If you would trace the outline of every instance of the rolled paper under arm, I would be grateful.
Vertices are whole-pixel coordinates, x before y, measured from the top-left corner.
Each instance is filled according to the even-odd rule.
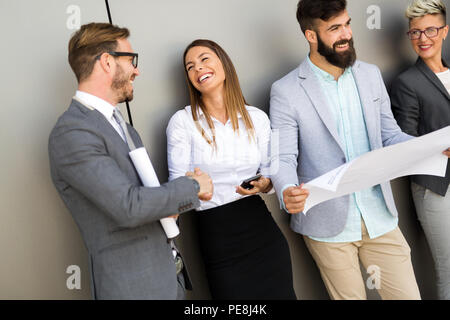
[[[160,184],[145,148],[141,147],[131,151],[129,154],[132,161],[145,187],[159,187]],[[180,231],[174,219],[169,217],[160,220],[160,221],[168,239],[172,239],[179,235]]]

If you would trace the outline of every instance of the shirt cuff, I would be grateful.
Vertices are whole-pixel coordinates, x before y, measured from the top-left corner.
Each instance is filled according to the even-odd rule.
[[[192,180],[193,183],[195,188],[196,194],[198,194],[200,190],[200,186],[198,181],[192,177],[188,176],[189,179]]]
[[[299,185],[296,184],[289,184],[285,185],[281,190],[280,195],[280,209],[284,209],[287,212],[288,211],[285,206],[284,202],[283,195],[284,190],[290,187],[297,186]]]

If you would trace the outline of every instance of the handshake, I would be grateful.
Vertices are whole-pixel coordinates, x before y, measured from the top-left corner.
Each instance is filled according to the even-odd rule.
[[[213,193],[213,185],[212,180],[208,174],[203,172],[198,168],[194,168],[194,172],[186,172],[186,176],[196,180],[199,183],[200,189],[198,193],[198,197],[200,200],[207,201],[211,200]]]

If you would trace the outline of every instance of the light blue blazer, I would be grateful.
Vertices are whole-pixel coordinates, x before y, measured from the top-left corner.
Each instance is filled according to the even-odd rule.
[[[281,189],[288,184],[297,184],[311,180],[345,163],[346,159],[331,110],[320,84],[306,59],[300,66],[272,85],[270,103],[270,117],[272,129],[279,132],[279,152],[272,157],[272,168],[278,168],[271,177],[279,199],[281,199]],[[411,139],[412,137],[402,132],[393,116],[389,97],[379,69],[374,65],[368,64],[357,60],[352,68],[360,97],[369,138],[371,150],[377,149]],[[307,214],[297,214],[291,216],[291,227],[295,232],[314,237],[332,237],[342,232],[346,223],[349,207],[350,196],[343,196],[320,204],[312,208]],[[381,185],[383,195],[390,213],[394,216],[398,215],[395,205],[390,183],[386,182]]]

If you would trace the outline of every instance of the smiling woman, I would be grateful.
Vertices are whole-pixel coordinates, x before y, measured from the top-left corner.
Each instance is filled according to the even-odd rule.
[[[270,123],[266,114],[257,108],[248,106],[243,96],[233,64],[223,49],[212,40],[196,40],[187,47],[183,56],[186,78],[190,94],[191,105],[177,112],[171,119],[167,129],[169,181],[199,168],[209,174],[213,181],[214,189],[213,198],[209,201],[202,201],[197,215],[200,249],[202,253],[211,294],[213,299],[296,299],[294,290],[290,255],[287,242],[258,193],[268,193],[272,188],[271,179],[267,177],[269,173],[270,165],[269,149],[271,134]],[[238,185],[244,180],[255,175],[259,170],[263,176],[256,181],[251,182],[252,188],[247,190]]]
[[[410,29],[407,33],[411,42],[413,48],[420,58],[426,62],[433,71],[437,72],[441,72],[447,69],[442,62],[442,45],[448,34],[448,27],[446,23],[445,13],[429,13],[421,16],[420,13],[410,8],[407,13],[410,18]],[[425,4],[428,2],[423,2],[421,3]]]
[[[392,108],[397,121],[403,131],[414,136],[420,136],[450,125],[450,74],[449,65],[442,57],[442,45],[448,34],[448,26],[446,22],[446,8],[441,0],[416,0],[406,9],[406,16],[409,20],[409,30],[407,34],[411,42],[412,47],[418,56],[416,64],[401,74],[393,83],[391,93]],[[450,162],[449,160],[445,178],[430,176],[411,176],[411,188],[417,214],[423,228],[434,259],[437,277],[438,295],[440,299],[450,299],[450,235],[448,231],[450,227]]]
[[[198,123],[198,113],[200,109],[205,116],[209,129],[214,130],[214,126],[211,119],[211,115],[221,120],[222,124],[226,122],[226,118],[230,117],[231,123],[234,131],[238,130],[238,113],[243,117],[243,121],[248,133],[253,137],[253,124],[245,108],[246,102],[241,90],[235,69],[227,53],[214,42],[209,40],[198,39],[192,42],[185,50],[183,57],[183,62],[185,66],[185,73],[190,96],[191,104],[193,110],[192,114],[194,122]],[[214,91],[224,93],[222,100],[226,113],[222,115],[218,112],[211,113],[205,106],[205,93],[210,93]],[[198,127],[202,135],[210,145],[216,146],[215,135],[210,139],[205,133],[204,128]]]

